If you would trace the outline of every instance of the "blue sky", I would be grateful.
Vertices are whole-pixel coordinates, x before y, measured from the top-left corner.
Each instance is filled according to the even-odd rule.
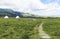
[[[12,9],[17,11],[26,12],[33,14],[36,14],[42,16],[60,16],[60,0],[0,0],[0,8],[7,8]]]
[[[47,4],[57,1],[55,0],[40,0],[42,3]]]

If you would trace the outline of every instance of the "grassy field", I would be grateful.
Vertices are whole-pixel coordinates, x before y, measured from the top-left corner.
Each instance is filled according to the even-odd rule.
[[[34,20],[30,18],[23,18],[19,19],[11,18],[8,19],[0,18],[0,39],[39,39],[38,28],[38,27],[41,22],[40,23],[39,19]]]
[[[43,22],[44,22],[43,29],[45,32],[51,36],[51,39],[60,39],[60,19],[44,19]]]
[[[60,39],[60,19],[40,19],[26,18],[22,18],[18,19],[14,18],[7,18],[9,19],[0,18],[0,39],[40,39],[39,33],[38,30],[39,25],[43,22],[44,23],[43,26],[43,30],[52,37],[50,38],[52,39]]]

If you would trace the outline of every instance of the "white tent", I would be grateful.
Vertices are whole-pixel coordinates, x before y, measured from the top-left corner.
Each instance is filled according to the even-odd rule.
[[[21,18],[18,16],[16,16],[16,18]]]
[[[6,18],[10,18],[7,16],[3,17]]]

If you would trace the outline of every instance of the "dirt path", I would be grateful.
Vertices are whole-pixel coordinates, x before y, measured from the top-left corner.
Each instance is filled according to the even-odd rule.
[[[50,36],[44,32],[42,27],[44,23],[41,23],[39,27],[39,34],[41,38],[46,39],[50,39]]]

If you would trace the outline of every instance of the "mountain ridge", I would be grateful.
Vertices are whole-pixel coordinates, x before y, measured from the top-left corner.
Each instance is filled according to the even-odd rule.
[[[21,12],[12,10],[13,9],[6,9],[0,8],[0,17],[9,16],[10,17],[14,17],[18,16],[23,17],[35,17],[35,15],[28,13]]]

